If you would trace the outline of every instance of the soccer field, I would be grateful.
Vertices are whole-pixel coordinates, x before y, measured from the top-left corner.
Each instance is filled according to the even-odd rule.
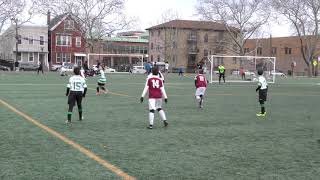
[[[74,110],[73,125],[70,127],[65,124],[67,110],[66,85],[69,77],[61,77],[54,73],[50,73],[44,76],[28,72],[20,73],[4,73],[0,72],[0,180],[25,179],[81,179],[85,180],[134,178],[141,180],[201,180],[214,179],[229,180],[312,179],[320,179],[320,117],[319,111],[320,97],[320,79],[296,78],[279,79],[276,84],[270,86],[266,105],[267,117],[263,118],[256,117],[256,113],[260,110],[255,91],[256,85],[248,83],[240,84],[210,85],[207,90],[204,109],[197,109],[194,97],[194,81],[191,75],[179,78],[176,74],[170,74],[166,79],[165,85],[168,96],[168,104],[163,106],[166,112],[170,127],[164,129],[157,112],[155,118],[155,129],[147,130],[148,118],[147,99],[140,105],[139,100],[146,79],[144,75],[107,74],[109,95],[95,96],[96,77],[88,78],[88,92],[83,104],[85,120],[81,122],[77,121],[77,109]]]

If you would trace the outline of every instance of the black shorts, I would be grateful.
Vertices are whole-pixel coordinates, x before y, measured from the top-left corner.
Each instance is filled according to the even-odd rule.
[[[260,89],[259,92],[259,101],[267,101],[267,93],[268,89]]]
[[[70,91],[70,93],[68,97],[68,104],[72,106],[75,106],[75,103],[77,103],[77,105],[80,105],[82,101],[83,96],[83,92],[79,91]]]
[[[101,83],[100,82],[96,83],[98,84],[98,86],[102,87],[100,86],[105,86],[105,83]]]

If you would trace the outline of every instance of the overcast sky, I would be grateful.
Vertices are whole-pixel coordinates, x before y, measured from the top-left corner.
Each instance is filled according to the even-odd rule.
[[[136,30],[144,30],[149,27],[156,24],[161,18],[162,13],[169,9],[173,10],[178,12],[181,19],[188,20],[196,20],[200,18],[196,14],[195,7],[197,0],[126,0],[126,4],[125,6],[127,15],[132,17],[136,17],[138,19],[137,24]],[[270,34],[275,37],[288,36],[292,35],[292,32],[289,31],[290,27],[284,24],[278,25],[278,23],[271,23],[271,25],[267,25],[264,29],[264,36],[269,36]],[[36,24],[46,25],[46,17],[40,17],[34,18],[33,22]]]

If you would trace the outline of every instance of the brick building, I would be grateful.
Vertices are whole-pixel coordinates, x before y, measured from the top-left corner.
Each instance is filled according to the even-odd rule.
[[[233,54],[229,49],[234,47],[230,40],[227,40],[228,34],[224,25],[220,23],[207,21],[174,20],[159,25],[148,28],[149,34],[149,61],[168,61],[170,65],[173,69],[181,67],[186,68],[188,72],[193,72],[197,63],[206,61],[209,55],[214,54]],[[223,63],[223,59],[222,59],[216,64]]]
[[[61,64],[65,62],[70,63],[77,64],[81,66],[83,62],[84,62],[86,58],[86,54],[85,41],[81,31],[77,23],[71,15],[67,14],[60,15],[50,20],[50,14],[48,15],[49,33],[49,61],[53,64]]]
[[[245,47],[246,47],[245,51],[248,52],[247,55],[260,56],[269,56],[276,57],[277,60],[276,65],[276,70],[284,72],[286,74],[291,70],[291,66],[292,62],[296,62],[296,66],[294,69],[294,75],[308,75],[308,69],[306,64],[303,59],[300,46],[300,41],[299,37],[295,36],[290,37],[278,37],[258,39],[251,39],[246,42]],[[317,49],[320,49],[320,43]]]

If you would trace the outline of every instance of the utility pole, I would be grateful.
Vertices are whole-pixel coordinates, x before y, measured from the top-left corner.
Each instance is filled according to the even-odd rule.
[[[16,66],[16,65],[18,61],[18,43],[19,39],[18,30],[18,19],[14,18],[10,19],[15,22],[15,32],[16,46],[15,61],[14,60],[13,70],[15,71],[17,67]]]

